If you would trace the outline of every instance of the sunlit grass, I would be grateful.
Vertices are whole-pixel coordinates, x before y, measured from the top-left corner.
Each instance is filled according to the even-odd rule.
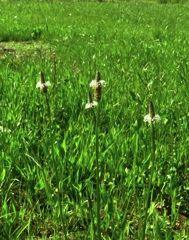
[[[103,91],[103,96],[100,103],[98,130],[98,152],[100,195],[100,221],[101,235],[103,239],[141,239],[145,214],[145,198],[150,179],[151,155],[151,127],[142,120],[148,112],[148,104],[152,100],[156,111],[161,117],[161,121],[155,126],[155,162],[153,178],[153,191],[147,215],[146,228],[146,238],[151,239],[186,239],[188,235],[188,178],[189,174],[188,159],[188,100],[189,68],[188,51],[189,47],[187,27],[188,5],[167,5],[155,3],[120,2],[114,3],[81,2],[69,3],[28,2],[15,1],[14,3],[0,2],[0,9],[0,41],[0,80],[0,138],[1,157],[0,172],[0,201],[2,207],[0,213],[0,239],[95,239],[97,231],[96,160],[96,143],[94,122],[94,112],[89,109],[85,109],[90,82],[94,78],[96,71],[100,71],[107,84]],[[36,88],[41,70],[51,85],[48,89],[48,105],[45,95]]]

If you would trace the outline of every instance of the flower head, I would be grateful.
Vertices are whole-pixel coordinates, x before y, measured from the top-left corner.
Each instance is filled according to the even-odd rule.
[[[106,84],[104,80],[96,81],[98,80],[92,80],[90,84],[88,85],[93,88],[93,89],[99,87],[100,86],[101,87],[106,85],[104,84]]]
[[[86,104],[85,109],[93,108],[94,107],[98,105],[98,102],[94,101],[90,103],[88,103]]]
[[[85,107],[85,109],[93,108],[94,107],[98,105],[98,102],[92,100],[92,97],[90,91],[88,94],[88,102]]]
[[[153,117],[149,114],[147,114],[144,118],[144,122],[148,122],[149,124],[154,123],[157,121],[160,121],[161,119],[161,117],[157,114]]]
[[[88,85],[94,89],[94,96],[95,100],[99,101],[101,98],[101,90],[104,85],[105,87],[105,82],[104,80],[100,80],[100,72],[97,72],[96,76],[96,80],[92,80],[92,82]]]
[[[37,88],[40,88],[41,92],[46,93],[47,93],[47,91],[48,87],[52,84],[48,81],[46,83],[45,80],[43,72],[41,70],[40,75],[40,80],[36,85]]]
[[[150,102],[149,105],[149,114],[147,114],[144,118],[144,122],[148,122],[149,124],[154,123],[157,121],[160,121],[161,119],[161,117],[157,114],[155,114],[154,107],[152,102]]]

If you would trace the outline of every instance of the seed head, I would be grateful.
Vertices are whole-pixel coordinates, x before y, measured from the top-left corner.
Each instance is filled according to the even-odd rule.
[[[37,88],[40,88],[41,92],[46,93],[47,93],[47,90],[50,85],[51,85],[49,81],[45,82],[45,80],[43,72],[41,70],[40,75],[40,80],[36,85]]]
[[[90,82],[90,88],[91,86],[94,90],[94,98],[96,101],[100,101],[101,97],[102,89],[103,86],[105,86],[105,82],[104,80],[100,80],[100,72],[97,72],[96,75],[96,80],[92,80],[91,84]]]
[[[90,92],[88,92],[88,102],[85,107],[87,109],[92,108],[98,105],[98,102],[92,100],[92,97]]]
[[[152,118],[150,114],[147,114],[144,118],[144,122],[148,122],[149,124],[154,123],[157,121],[160,121],[161,119],[161,117],[157,114]]]
[[[154,108],[152,101],[149,103],[149,112],[151,116],[151,118],[154,118],[155,117],[155,113]]]
[[[161,117],[157,114],[155,114],[154,107],[152,102],[150,102],[149,105],[149,114],[147,114],[144,118],[144,122],[148,122],[150,124],[154,123],[153,124],[157,121],[160,121],[161,119]]]

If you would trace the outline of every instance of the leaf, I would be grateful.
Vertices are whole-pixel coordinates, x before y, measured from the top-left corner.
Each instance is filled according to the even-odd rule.
[[[129,91],[133,100],[141,104],[142,103],[140,99],[140,96],[139,95],[134,93],[135,92]]]
[[[6,172],[5,168],[3,168],[3,169],[0,176],[0,181],[3,182],[4,178],[5,178]]]
[[[64,139],[61,145],[65,152],[66,154],[67,150],[67,147],[66,140]]]

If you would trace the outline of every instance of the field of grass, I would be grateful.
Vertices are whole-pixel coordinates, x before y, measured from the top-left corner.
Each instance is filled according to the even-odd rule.
[[[158,239],[173,240],[189,239],[189,101],[189,30],[189,4],[162,4],[150,1],[108,2],[66,2],[58,1],[0,1],[0,159],[0,239],[66,239],[97,239],[118,240],[143,239],[154,240]],[[97,107],[85,110],[89,90],[93,94],[93,89],[88,86],[95,77],[98,70],[101,74],[101,79],[105,80],[106,86],[102,88],[102,97]],[[154,124],[145,123],[144,118],[149,112],[149,102],[154,104],[155,112],[162,118]],[[40,80],[40,71],[44,73],[45,80],[51,83],[47,93],[40,92],[36,85]]]

